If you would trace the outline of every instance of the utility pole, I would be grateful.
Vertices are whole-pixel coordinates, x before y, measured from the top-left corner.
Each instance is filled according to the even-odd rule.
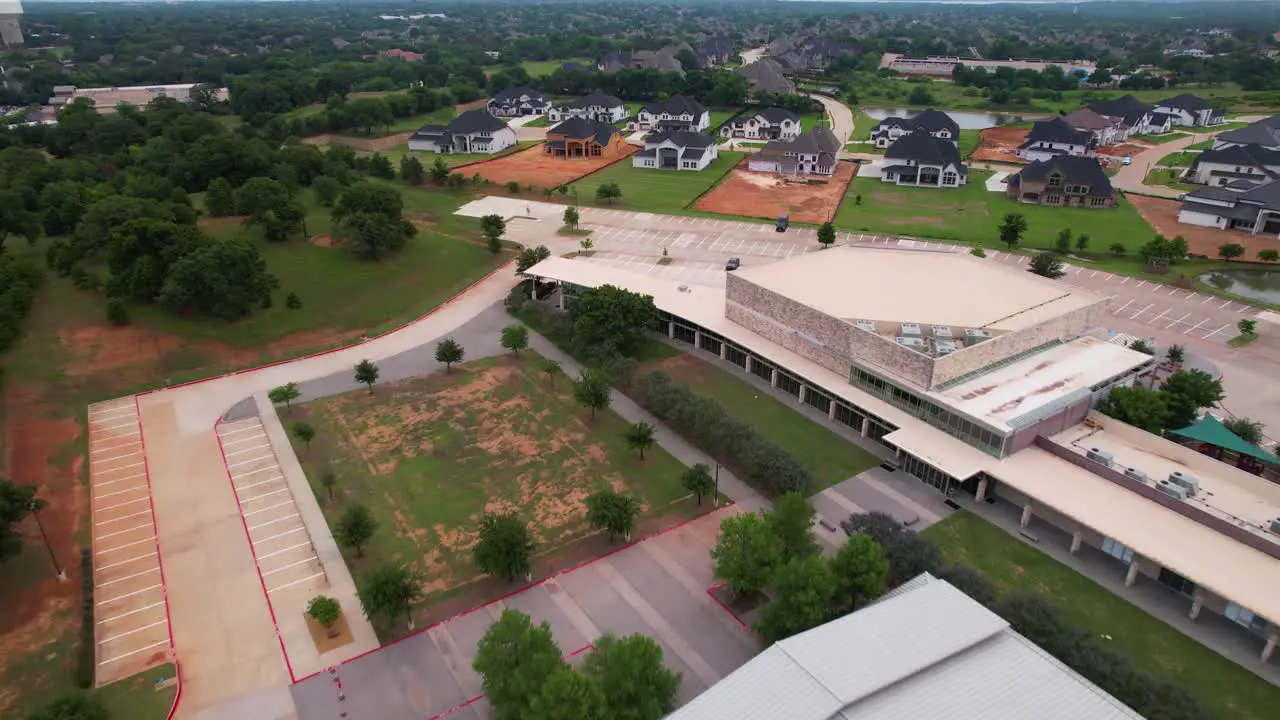
[[[718,508],[719,502],[719,492],[718,488],[719,482],[718,478],[721,465],[717,461],[715,464],[715,487],[713,497],[713,506]]]
[[[57,576],[60,581],[65,581],[67,577],[65,572],[60,565],[57,559],[44,527],[40,519],[39,511],[47,506],[47,502],[42,499],[34,498],[29,503],[28,507],[35,519],[45,545],[47,549]]]

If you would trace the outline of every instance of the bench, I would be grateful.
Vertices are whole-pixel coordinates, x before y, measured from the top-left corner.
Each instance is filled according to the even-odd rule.
[[[829,520],[825,518],[820,518],[819,523],[822,527],[831,532],[835,532],[839,529],[834,523]]]
[[[1020,535],[1030,541],[1034,543],[1039,543],[1039,537],[1034,533],[1024,529],[1025,530],[1020,530]]]

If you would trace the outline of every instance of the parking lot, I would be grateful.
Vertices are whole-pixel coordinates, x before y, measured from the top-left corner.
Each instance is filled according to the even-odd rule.
[[[304,679],[291,688],[299,718],[305,720],[338,718],[343,711],[347,717],[389,720],[439,718],[476,720],[490,716],[481,694],[481,679],[472,668],[476,648],[488,627],[508,608],[528,613],[536,623],[547,621],[562,652],[572,664],[591,651],[595,639],[607,632],[623,635],[637,633],[653,638],[662,648],[666,665],[683,676],[676,700],[682,705],[748,660],[761,649],[756,638],[707,594],[714,582],[710,555],[721,519],[738,510],[731,506],[605,557],[573,568],[503,599],[475,609],[335,668]]]

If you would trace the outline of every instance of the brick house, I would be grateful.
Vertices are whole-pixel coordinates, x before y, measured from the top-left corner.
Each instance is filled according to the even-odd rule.
[[[610,157],[621,155],[626,146],[622,134],[611,124],[583,118],[570,118],[547,130],[543,153],[557,157],[574,158]]]
[[[1114,207],[1116,203],[1115,193],[1109,180],[1098,161],[1093,158],[1073,156],[1060,156],[1045,160],[1034,161],[1017,173],[1008,178],[1006,192],[1007,197],[1024,203],[1054,206],[1098,208]]]

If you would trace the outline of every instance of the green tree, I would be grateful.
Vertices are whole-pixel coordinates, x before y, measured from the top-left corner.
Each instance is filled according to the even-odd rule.
[[[783,556],[787,559],[818,554],[819,548],[812,532],[815,510],[804,496],[796,492],[787,492],[778,497],[766,517],[770,531],[782,541]]]
[[[392,187],[368,181],[363,181],[351,185],[342,193],[332,211],[333,220],[341,221],[353,215],[362,214],[382,215],[390,219],[403,220],[403,200],[399,191]]]
[[[173,263],[166,276],[158,298],[161,306],[173,312],[207,315],[225,320],[234,320],[249,314],[252,308],[262,305],[270,299],[271,291],[278,286],[278,280],[267,272],[265,263],[257,247],[250,241],[238,238],[229,238],[198,248]]]
[[[1212,406],[1224,398],[1221,382],[1203,370],[1191,369],[1175,372],[1166,379],[1161,389],[1165,396],[1171,416],[1166,427],[1173,429],[1185,428],[1195,422],[1199,409]]]
[[[1078,253],[1084,253],[1088,248],[1090,244],[1090,236],[1083,233],[1076,237],[1075,245]]]
[[[393,179],[395,176],[395,170],[389,158],[378,152],[375,152],[363,162],[367,163],[367,171],[370,176],[383,179]]]
[[[287,186],[272,178],[256,177],[250,179],[236,191],[235,205],[239,213],[245,215],[244,226],[261,228],[266,238],[271,241],[282,241],[287,239],[292,232],[300,231],[305,217],[305,208],[293,198]]]
[[[342,191],[342,186],[341,182],[334,178],[326,175],[322,175],[313,179],[311,187],[319,204],[324,207],[332,208],[336,202]]]
[[[547,247],[541,245],[536,247],[524,249],[516,258],[516,273],[522,274],[535,265],[551,256],[551,253]]]
[[[48,184],[39,193],[39,206],[42,211],[42,222],[45,235],[50,236],[71,233],[87,210],[91,198],[89,186],[84,183],[71,180],[63,180]]]
[[[504,578],[509,582],[529,574],[534,541],[526,523],[515,514],[498,514],[486,513],[481,521],[479,539],[473,551],[477,566],[487,574]]]
[[[838,604],[845,611],[858,608],[880,596],[884,590],[889,564],[880,545],[868,535],[850,535],[831,561],[832,569],[837,579],[841,593]]]
[[[594,650],[585,658],[582,673],[599,683],[606,701],[607,711],[605,716],[612,720],[659,720],[674,710],[675,698],[681,680],[680,676],[664,667],[662,649],[650,638],[637,634],[621,637],[606,633],[596,640]]]
[[[306,613],[327,630],[331,630],[333,625],[337,622],[341,614],[340,604],[335,600],[326,596],[315,596],[308,602]]]
[[[441,157],[436,157],[428,171],[428,175],[433,183],[439,185],[443,185],[449,179],[450,173],[450,169],[448,163]]]
[[[306,422],[298,422],[294,424],[292,429],[294,436],[303,442],[307,450],[309,450],[310,443],[314,438],[315,434],[315,430],[313,426]]]
[[[563,216],[564,225],[572,230],[576,230],[580,221],[579,211],[574,207],[566,207]]]
[[[605,201],[612,206],[616,201],[622,197],[622,191],[620,187],[617,183],[604,183],[597,187],[596,194],[597,199]]]
[[[1176,365],[1181,365],[1185,360],[1185,351],[1183,347],[1174,343],[1168,347],[1166,351],[1166,356],[1169,361],[1170,362]]]
[[[99,698],[95,695],[87,693],[68,693],[56,697],[52,700],[25,716],[26,720],[110,720],[110,714]]]
[[[1071,252],[1072,244],[1072,231],[1068,228],[1063,228],[1059,233],[1055,242],[1055,248],[1057,252],[1065,255]]]
[[[599,683],[592,678],[566,667],[555,670],[547,679],[541,691],[533,700],[529,709],[528,720],[610,720],[605,697]]]
[[[771,530],[766,519],[755,513],[748,512],[724,519],[721,523],[719,536],[711,555],[715,564],[715,577],[723,582],[734,595],[755,595],[764,589],[771,579],[774,569],[780,565],[783,559],[783,542]]]
[[[682,487],[694,495],[699,506],[704,496],[715,492],[715,483],[710,469],[706,464],[698,463],[687,469],[681,476]]]
[[[407,567],[400,565],[382,564],[365,576],[359,585],[357,593],[366,617],[370,619],[380,618],[390,624],[402,613],[406,616],[409,628],[414,628],[410,607],[422,594],[420,579]]]
[[[527,327],[519,323],[515,323],[504,327],[501,332],[501,346],[517,355],[519,351],[527,348],[529,344],[529,333]]]
[[[451,337],[442,340],[436,345],[435,356],[436,361],[445,364],[447,373],[451,372],[451,368],[452,364],[459,363],[463,361],[465,354],[465,350],[461,344]]]
[[[481,229],[487,240],[487,246],[490,253],[495,255],[501,252],[501,238],[506,228],[505,220],[499,215],[495,214],[492,214],[481,217]]]
[[[645,422],[638,422],[629,426],[624,434],[624,440],[630,448],[638,451],[641,460],[644,460],[645,452],[655,444],[655,428],[652,424]]]
[[[578,380],[574,382],[573,394],[576,401],[591,410],[591,419],[594,420],[598,410],[603,410],[609,406],[611,395],[610,379],[601,371],[588,368],[584,368]]]
[[[574,341],[584,348],[590,348],[603,353],[616,352],[625,355],[630,354],[641,334],[657,324],[658,313],[651,296],[643,295],[611,285],[605,285],[582,291],[569,310],[569,316],[573,323]]]
[[[829,247],[836,241],[836,232],[832,222],[825,222],[819,228],[817,232],[817,240],[824,248]]]
[[[1268,249],[1259,250],[1257,254],[1257,258],[1262,261],[1268,263],[1280,261],[1280,251],[1272,248],[1266,248]]]
[[[539,362],[539,367],[541,371],[546,377],[549,384],[554,382],[554,376],[560,368],[559,362],[548,358],[544,358]]]
[[[1109,395],[1098,407],[1099,412],[1131,425],[1158,435],[1167,425],[1171,415],[1166,396],[1160,392],[1140,387],[1117,387],[1112,389]]]
[[[1151,344],[1145,340],[1141,339],[1134,339],[1127,347],[1132,350],[1145,354],[1149,356],[1154,356],[1155,351]]]
[[[410,239],[416,235],[417,230],[413,223],[403,219],[395,219],[382,214],[366,213],[361,212],[345,216],[336,226],[341,244],[358,256],[376,261],[389,254],[404,248]]]
[[[1238,243],[1226,243],[1219,246],[1218,250],[1218,254],[1225,262],[1240,257],[1244,254],[1245,250],[1244,246]]]
[[[1007,213],[998,227],[999,239],[1011,250],[1020,243],[1023,235],[1027,229],[1027,223],[1024,216],[1019,213]]]
[[[283,385],[270,389],[268,393],[268,398],[274,405],[285,404],[287,409],[291,409],[291,402],[299,398],[301,394],[299,390],[296,382],[290,382]]]
[[[107,321],[114,326],[121,326],[128,325],[131,319],[126,301],[119,297],[110,297],[107,301],[105,312]]]
[[[1120,257],[1126,254],[1126,248],[1124,244],[1117,242],[1111,244],[1109,248],[1112,255],[1116,257]]]
[[[338,481],[338,477],[333,469],[327,467],[319,474],[319,481],[321,486],[325,489],[327,498],[331,502],[333,498],[333,491]]]
[[[610,490],[601,490],[587,497],[586,502],[588,523],[592,527],[605,530],[612,543],[619,536],[629,539],[640,510],[640,503],[631,495]]]
[[[866,535],[879,544],[889,565],[889,572],[886,578],[886,588],[894,588],[924,572],[938,574],[944,565],[939,547],[904,526],[893,517],[883,512],[872,512],[852,515],[840,524],[848,536]]]
[[[338,519],[334,529],[334,537],[341,545],[354,549],[358,559],[363,557],[363,547],[372,537],[377,527],[377,523],[371,511],[361,503],[348,506]]]
[[[11,235],[18,235],[26,238],[29,243],[34,243],[39,236],[40,228],[40,218],[38,214],[27,210],[25,201],[19,193],[6,190],[0,192],[0,253],[3,253],[6,240]]]
[[[204,206],[212,217],[222,217],[236,214],[236,196],[235,189],[225,177],[218,177],[211,182],[206,191]]]
[[[373,385],[377,382],[380,372],[378,366],[366,359],[362,359],[354,368],[354,377],[356,382],[367,386],[371,395],[373,392]]]
[[[399,169],[400,178],[406,183],[412,186],[418,186],[423,183],[425,175],[425,171],[421,162],[415,157],[406,155],[401,158]]]
[[[756,628],[767,642],[776,642],[819,625],[829,619],[838,600],[839,582],[829,562],[818,554],[804,557],[793,557],[782,564],[775,572],[770,582],[772,599],[762,608]]]
[[[533,707],[553,676],[567,667],[553,638],[550,626],[545,622],[535,627],[527,614],[507,609],[485,633],[478,646],[473,667],[482,677],[484,692],[492,709],[495,720],[522,720],[532,714]]]
[[[1241,319],[1237,324],[1237,328],[1240,335],[1249,338],[1255,337],[1257,334],[1257,324],[1256,320],[1248,319]]]
[[[0,480],[0,564],[20,554],[23,544],[23,538],[17,526],[28,514],[35,499],[36,486],[30,485],[18,485],[9,480]]]
[[[1223,421],[1223,425],[1231,432],[1247,442],[1255,446],[1259,446],[1265,441],[1265,424],[1245,417],[1235,417]]]
[[[1051,279],[1062,277],[1066,272],[1064,264],[1056,252],[1044,251],[1035,255],[1030,262],[1029,271],[1035,274]]]

